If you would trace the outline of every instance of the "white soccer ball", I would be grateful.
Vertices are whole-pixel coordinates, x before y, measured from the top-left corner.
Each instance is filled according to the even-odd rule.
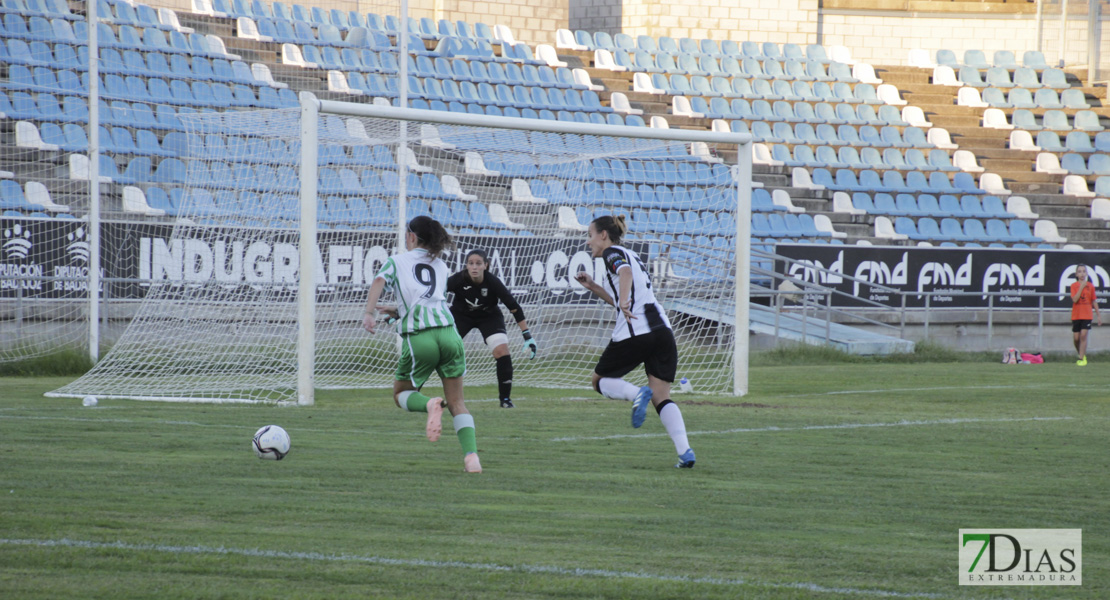
[[[289,435],[282,427],[275,425],[268,425],[259,429],[254,435],[252,442],[252,447],[256,455],[261,459],[280,460],[284,458],[291,448],[291,443]]]
[[[84,407],[96,407],[98,403],[97,397],[90,395],[86,395],[83,399],[82,403]]]

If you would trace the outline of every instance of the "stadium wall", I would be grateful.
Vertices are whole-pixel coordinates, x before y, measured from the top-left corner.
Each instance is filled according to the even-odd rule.
[[[655,37],[668,36],[675,38],[688,37],[696,39],[708,38],[718,40],[726,40],[808,44],[817,42],[818,0],[700,0],[696,2],[677,0],[570,0],[569,28],[612,33],[623,32],[633,36],[644,34]]]
[[[503,24],[510,28],[515,39],[533,45],[540,43],[554,44],[556,29],[565,28],[569,20],[569,0],[409,0],[410,14],[415,17],[430,17],[434,19],[464,20],[470,22],[484,22],[490,25]]]
[[[910,49],[928,49],[934,56],[937,49],[951,49],[960,57],[968,49],[984,50],[989,58],[995,50],[1010,50],[1020,59],[1025,51],[1038,50],[1035,14],[996,14],[924,13],[900,11],[872,11],[822,10],[818,16],[819,43],[826,45],[845,45],[851,50],[853,58],[879,65],[905,64]],[[1067,23],[1066,63],[1070,66],[1086,65],[1088,53],[1088,27],[1085,19],[1074,18]],[[1046,15],[1043,24],[1044,43],[1041,48],[1050,64],[1058,59],[1060,32],[1059,15]],[[1106,55],[1108,48],[1103,48],[1101,54]]]

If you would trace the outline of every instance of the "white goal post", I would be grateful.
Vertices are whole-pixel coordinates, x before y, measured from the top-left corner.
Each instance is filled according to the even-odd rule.
[[[170,401],[314,403],[316,389],[388,388],[395,370],[397,335],[368,334],[359,327],[366,290],[379,263],[400,245],[405,221],[419,213],[442,220],[460,244],[447,263],[455,272],[469,247],[490,250],[491,268],[519,299],[541,349],[537,361],[514,353],[517,385],[559,388],[583,387],[613,325],[612,309],[587,296],[572,278],[574,270],[600,268],[586,253],[584,226],[599,214],[627,214],[631,224],[628,245],[645,259],[680,345],[679,377],[688,375],[699,393],[747,394],[752,163],[750,134],[628,126],[411,109],[376,104],[327,101],[302,92],[300,109],[201,114],[190,119],[188,174],[172,231],[140,235],[137,263],[148,289],[127,330],[99,364],[87,374],[48,396],[98,396]],[[467,383],[494,383],[490,351],[474,333],[467,338]]]

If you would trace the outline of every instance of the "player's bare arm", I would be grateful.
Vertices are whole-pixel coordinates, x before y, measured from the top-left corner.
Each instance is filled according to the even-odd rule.
[[[633,275],[630,267],[625,266],[619,270],[618,274],[619,278],[619,291],[620,301],[619,308],[627,319],[632,320],[636,318],[631,311],[630,299],[633,282]]]
[[[385,280],[380,277],[374,279],[369,291],[363,320],[363,328],[370,333],[374,333],[377,323],[377,314],[380,309],[377,303],[385,286]],[[393,307],[393,316],[396,317],[396,308]]]
[[[612,298],[601,286],[597,284],[589,274],[583,271],[576,274],[575,278],[578,283],[597,296],[603,301],[612,306],[616,306],[616,302]]]

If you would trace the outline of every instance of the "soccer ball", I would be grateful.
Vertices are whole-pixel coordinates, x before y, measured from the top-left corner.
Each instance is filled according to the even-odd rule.
[[[259,429],[253,436],[252,447],[256,455],[261,459],[280,460],[288,454],[291,444],[289,435],[282,427],[275,425],[268,425]]]

